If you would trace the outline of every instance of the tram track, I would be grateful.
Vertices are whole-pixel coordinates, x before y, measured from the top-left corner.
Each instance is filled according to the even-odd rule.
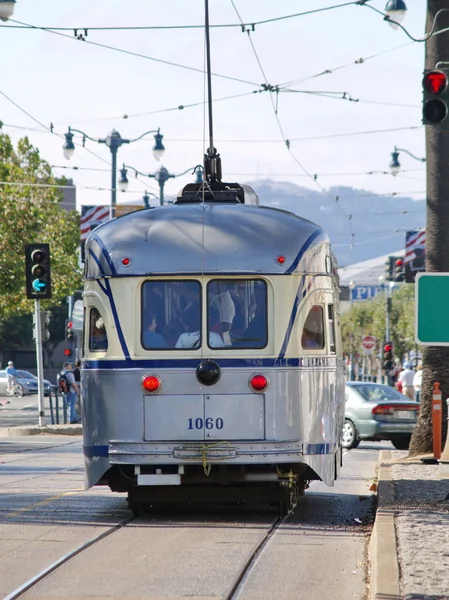
[[[258,565],[259,561],[263,554],[268,548],[276,533],[284,522],[289,518],[290,513],[283,517],[279,517],[275,520],[254,549],[237,578],[231,590],[224,600],[240,600],[254,571]]]
[[[132,516],[125,519],[108,530],[103,532],[97,536],[74,549],[60,558],[28,580],[7,595],[3,597],[3,600],[15,600],[19,598],[38,584],[45,578],[53,573],[59,568],[73,558],[97,543],[113,534],[132,522],[136,520],[136,517]]]

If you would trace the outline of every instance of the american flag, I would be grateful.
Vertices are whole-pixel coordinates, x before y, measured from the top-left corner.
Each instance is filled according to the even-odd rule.
[[[406,231],[405,256],[404,263],[406,264],[411,262],[418,257],[414,250],[418,249],[423,250],[425,249],[425,229],[419,230]]]
[[[110,219],[110,206],[82,206],[82,211],[80,223],[81,239],[82,242],[86,240],[92,230],[97,226]]]

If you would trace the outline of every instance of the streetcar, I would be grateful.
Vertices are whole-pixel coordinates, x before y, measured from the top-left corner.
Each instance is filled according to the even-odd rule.
[[[288,512],[311,480],[321,480],[331,487],[339,473],[342,456],[341,433],[344,420],[345,380],[341,344],[337,263],[326,233],[317,225],[291,212],[260,205],[256,193],[246,185],[218,183],[214,186],[188,183],[173,204],[136,211],[102,224],[93,231],[86,242],[85,259],[83,360],[81,380],[86,488],[103,484],[118,492],[126,492],[131,509],[137,514],[145,505],[204,502],[246,503],[277,505]]]

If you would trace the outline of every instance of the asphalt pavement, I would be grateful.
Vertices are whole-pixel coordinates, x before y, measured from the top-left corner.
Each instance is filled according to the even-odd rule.
[[[449,480],[440,478],[440,465],[425,464],[419,458],[407,459],[407,452],[386,449],[391,445],[383,443],[372,447],[380,450],[378,477],[378,507],[374,529],[370,545],[371,571],[370,600],[449,600]],[[81,425],[51,425],[49,398],[45,399],[45,427],[39,427],[37,395],[20,398],[0,397],[0,438],[47,433],[76,435],[81,433]],[[365,444],[361,444],[359,448],[350,453],[362,452]],[[0,455],[6,451],[0,442]]]

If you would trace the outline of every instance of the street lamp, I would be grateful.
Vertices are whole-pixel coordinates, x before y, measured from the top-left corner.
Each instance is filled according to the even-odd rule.
[[[421,162],[426,162],[426,158],[421,158],[417,157],[407,150],[402,148],[397,148],[395,145],[394,151],[391,153],[392,159],[389,166],[391,175],[395,176],[398,175],[401,170],[401,165],[399,161],[399,152],[404,152],[410,156],[414,159]]]
[[[398,24],[400,24],[404,21],[407,8],[403,0],[389,0],[385,8],[385,11],[388,16],[388,22],[394,29],[398,29]]]
[[[165,151],[162,141],[163,137],[159,129],[155,130],[151,130],[134,139],[128,139],[122,138],[120,134],[114,128],[106,138],[92,138],[82,131],[77,129],[73,129],[69,127],[68,131],[65,135],[65,141],[63,145],[63,152],[64,156],[68,161],[74,154],[75,150],[75,146],[73,142],[73,132],[79,133],[83,136],[82,143],[84,147],[86,139],[107,145],[112,155],[112,166],[111,200],[110,215],[112,219],[115,215],[116,195],[117,153],[119,148],[124,144],[132,143],[141,139],[145,136],[152,133],[154,134],[155,143],[153,147],[153,155],[155,159],[159,161]]]
[[[175,178],[184,175],[193,169],[196,174],[196,179],[195,183],[199,184],[203,182],[203,167],[199,165],[193,168],[192,167],[179,174],[172,174],[163,166],[153,174],[143,173],[131,166],[123,164],[121,171],[120,169],[121,176],[118,184],[121,191],[126,191],[128,186],[127,169],[134,171],[136,177],[139,175],[155,179],[158,182],[160,194],[159,198],[161,207],[164,203],[164,187],[169,178]]]
[[[8,19],[12,17],[15,8],[16,0],[0,0],[0,20],[5,22],[9,20]]]

